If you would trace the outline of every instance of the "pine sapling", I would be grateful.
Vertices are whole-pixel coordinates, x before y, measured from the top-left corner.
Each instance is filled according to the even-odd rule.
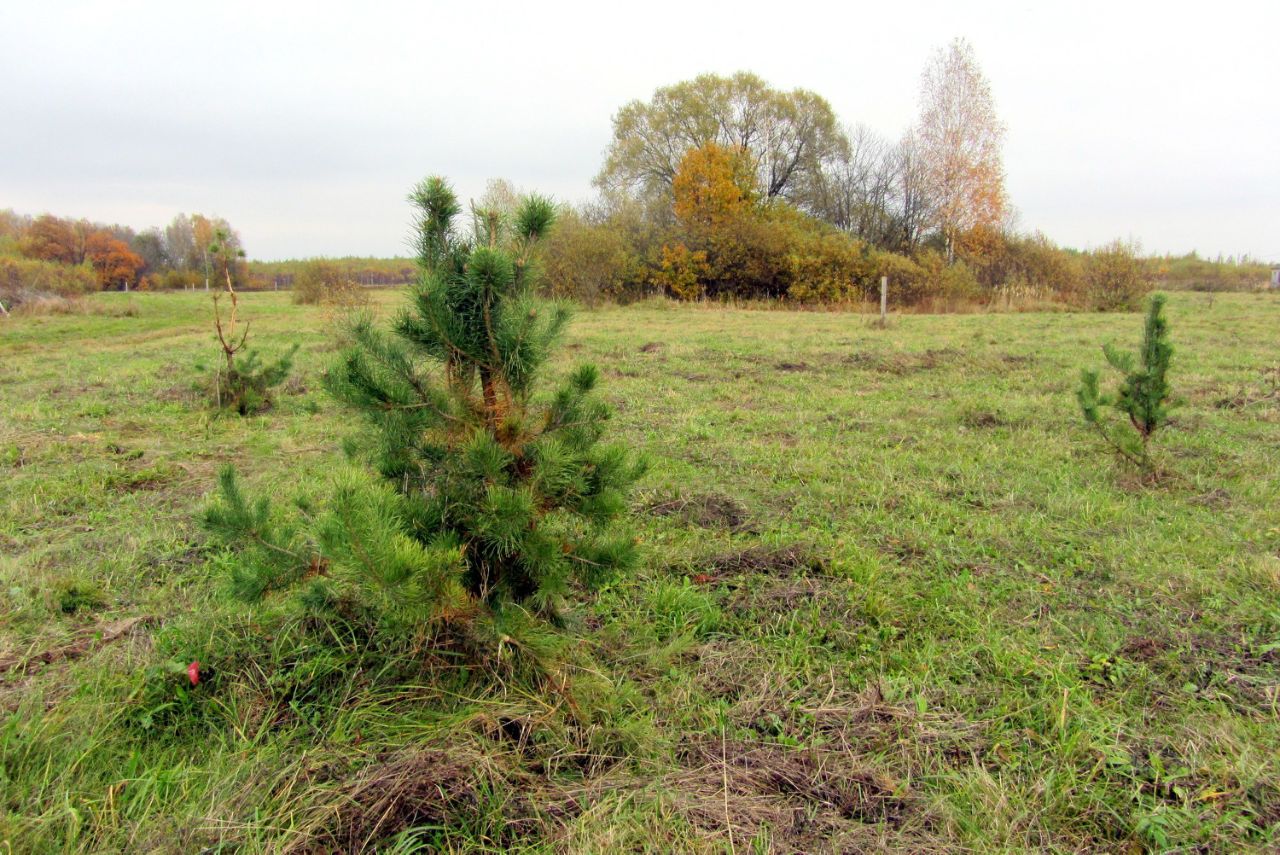
[[[270,389],[284,381],[292,367],[292,360],[298,349],[296,344],[278,360],[268,363],[262,362],[254,350],[245,351],[250,325],[246,320],[236,336],[240,320],[238,314],[238,295],[233,285],[231,267],[235,260],[244,257],[244,252],[233,244],[229,232],[218,228],[206,254],[220,266],[230,303],[229,312],[224,321],[220,304],[221,293],[215,291],[213,295],[215,329],[226,366],[216,371],[214,392],[216,405],[246,415],[260,411],[270,405]],[[243,350],[244,358],[238,363],[236,358]]]
[[[1173,351],[1164,314],[1165,296],[1158,293],[1151,298],[1145,320],[1142,345],[1137,355],[1120,351],[1110,344],[1103,345],[1106,362],[1123,376],[1114,393],[1106,394],[1099,390],[1099,371],[1087,369],[1082,371],[1077,400],[1084,418],[1121,457],[1149,474],[1153,469],[1149,449],[1152,436],[1169,421],[1169,412],[1173,405],[1167,375]],[[1109,406],[1123,415],[1123,420],[1108,425],[1103,412]]]
[[[635,564],[636,542],[621,520],[642,467],[624,447],[602,443],[610,410],[594,393],[599,372],[588,364],[573,370],[558,391],[537,395],[543,367],[567,324],[567,309],[535,298],[539,277],[536,247],[553,223],[555,207],[541,196],[529,196],[508,216],[479,211],[467,233],[454,226],[461,207],[446,181],[432,177],[415,187],[410,199],[417,212],[416,243],[420,276],[406,308],[387,330],[364,318],[354,325],[351,346],[326,376],[326,388],[366,426],[347,445],[352,459],[370,468],[344,470],[323,512],[307,511],[304,525],[282,528],[269,507],[243,498],[231,473],[224,474],[221,500],[210,510],[208,525],[238,551],[241,565],[232,583],[250,601],[281,588],[300,588],[308,608],[374,614],[382,625],[460,645],[464,652],[487,661],[515,653],[536,661],[548,651],[567,600]]]

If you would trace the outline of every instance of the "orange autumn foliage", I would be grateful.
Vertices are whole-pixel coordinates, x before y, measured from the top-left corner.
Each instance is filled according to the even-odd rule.
[[[719,285],[743,278],[755,241],[754,228],[759,218],[759,206],[754,189],[754,166],[745,151],[710,143],[688,151],[682,159],[672,184],[674,213],[679,229],[679,240],[662,245],[661,268],[655,273],[654,282],[675,296],[686,299],[702,296]]]
[[[86,241],[85,252],[97,275],[100,287],[106,289],[136,287],[140,271],[144,265],[143,259],[131,250],[128,245],[104,231],[95,231],[89,235]]]

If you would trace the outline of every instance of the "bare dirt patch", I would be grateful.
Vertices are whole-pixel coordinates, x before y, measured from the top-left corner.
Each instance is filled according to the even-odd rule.
[[[965,358],[961,350],[949,347],[933,349],[914,353],[875,353],[863,351],[846,356],[843,362],[856,368],[900,376],[954,365]]]
[[[972,410],[964,413],[960,420],[964,426],[973,429],[992,429],[1007,426],[1011,423],[999,413],[986,410]]]
[[[840,622],[843,630],[850,624],[849,603],[842,589],[827,578],[800,575],[783,577],[762,577],[752,580],[742,577],[729,585],[732,589],[727,606],[741,614],[754,613],[758,615],[786,615],[803,608],[816,607],[826,620]]]
[[[926,545],[917,542],[910,538],[888,537],[881,546],[881,550],[892,556],[900,562],[910,564],[921,560],[928,556],[929,551]]]
[[[827,563],[807,546],[794,544],[782,547],[755,546],[718,554],[697,562],[702,572],[715,578],[724,578],[735,575],[748,574],[759,574],[775,576],[791,576],[809,573],[824,573]]]
[[[1127,658],[1141,662],[1150,662],[1160,657],[1169,647],[1168,642],[1164,639],[1151,636],[1136,636],[1127,640],[1120,650],[1121,654]]]
[[[915,708],[887,701],[880,685],[873,680],[857,690],[833,675],[815,678],[800,686],[770,663],[743,657],[735,646],[710,641],[697,651],[697,681],[704,690],[727,705],[727,719],[737,727],[753,730],[764,739],[789,739],[803,744],[817,741],[829,749],[868,756],[887,752],[898,753],[910,765],[924,764],[927,755],[937,755],[949,762],[968,764],[986,749],[980,726],[938,709],[921,712]]]
[[[200,393],[193,383],[187,382],[172,385],[155,393],[155,399],[163,402],[191,404],[198,402]]]
[[[1240,634],[1232,633],[1201,633],[1188,638],[1189,653],[1181,658],[1187,666],[1186,682],[1196,686],[1198,693],[1209,695],[1223,693],[1233,699],[1236,704],[1256,710],[1274,709],[1275,696],[1280,695],[1280,648],[1244,641]]]
[[[1191,503],[1197,505],[1208,508],[1219,510],[1226,509],[1230,507],[1232,503],[1232,498],[1229,492],[1222,488],[1216,488],[1197,496],[1191,499]]]
[[[732,531],[745,531],[749,526],[749,516],[746,508],[734,498],[720,493],[702,493],[685,496],[679,493],[653,496],[641,504],[641,510],[651,516],[673,518],[684,524],[713,529],[726,529]]]
[[[1158,628],[1131,637],[1119,649],[1120,655],[1132,661],[1146,663],[1166,680],[1168,692],[1180,695],[1191,693],[1204,698],[1224,701],[1242,711],[1254,714],[1270,715],[1275,698],[1280,692],[1280,651],[1267,644],[1265,638],[1252,637],[1245,627],[1213,631],[1178,629],[1163,631]]]
[[[1037,361],[1034,356],[1022,354],[1002,354],[999,358],[1004,365],[1011,367],[1020,367],[1033,365]]]

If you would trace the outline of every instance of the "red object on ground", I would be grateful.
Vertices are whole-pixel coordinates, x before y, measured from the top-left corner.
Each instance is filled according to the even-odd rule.
[[[199,684],[200,678],[200,664],[198,660],[192,662],[187,669],[187,674],[192,685],[194,686]]]

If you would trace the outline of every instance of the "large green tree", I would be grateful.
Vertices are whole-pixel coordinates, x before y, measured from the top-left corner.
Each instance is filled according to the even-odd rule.
[[[624,106],[613,118],[613,134],[604,165],[595,182],[605,190],[668,192],[687,151],[713,144],[746,152],[756,168],[756,190],[763,198],[790,197],[799,191],[807,175],[816,174],[824,160],[848,148],[830,104],[818,94],[800,88],[789,92],[774,89],[754,73],[739,72],[729,77],[709,74],[657,90],[649,101],[634,101]]]

